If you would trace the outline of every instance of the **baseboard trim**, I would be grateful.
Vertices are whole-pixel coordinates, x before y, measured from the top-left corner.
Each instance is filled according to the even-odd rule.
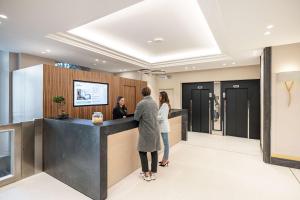
[[[271,164],[287,167],[293,168],[300,169],[300,161],[292,160],[285,159],[281,158],[271,157]]]
[[[300,157],[295,156],[291,156],[279,154],[272,154],[271,157],[276,158],[278,158],[288,160],[296,161],[300,161]]]

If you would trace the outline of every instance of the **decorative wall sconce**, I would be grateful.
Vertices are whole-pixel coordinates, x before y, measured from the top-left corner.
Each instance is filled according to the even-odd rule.
[[[294,81],[299,80],[300,80],[300,71],[291,71],[287,72],[281,72],[277,74],[277,79],[280,81],[284,82],[286,90],[287,90],[289,96],[288,101],[288,106],[290,106],[292,97],[291,94],[292,89],[294,84]]]

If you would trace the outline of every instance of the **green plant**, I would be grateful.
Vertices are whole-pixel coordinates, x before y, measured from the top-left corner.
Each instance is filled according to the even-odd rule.
[[[57,104],[57,107],[59,115],[64,115],[65,113],[64,108],[65,102],[65,98],[62,96],[54,96],[53,98],[53,102]]]
[[[62,96],[54,96],[53,98],[53,102],[59,104],[64,103],[65,102],[65,98]]]

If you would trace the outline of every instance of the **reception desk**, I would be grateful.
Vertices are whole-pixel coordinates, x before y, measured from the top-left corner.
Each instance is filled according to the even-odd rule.
[[[138,128],[138,123],[131,117],[129,118],[107,121],[100,125],[91,124],[91,120],[77,119],[58,120],[52,119],[44,119],[44,171],[54,177],[82,193],[91,198],[97,200],[102,200],[107,198],[107,189],[140,167],[140,164],[137,150]],[[171,130],[169,136],[171,146],[182,140],[187,140],[187,120],[188,114],[186,110],[172,110],[170,114],[170,124]]]

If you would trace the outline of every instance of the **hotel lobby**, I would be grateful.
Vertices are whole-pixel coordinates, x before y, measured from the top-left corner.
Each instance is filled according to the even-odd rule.
[[[0,118],[0,200],[138,200],[142,199],[181,200],[249,200],[300,200],[300,133],[298,125],[300,118],[300,17],[300,1],[296,0],[213,0],[110,0],[70,1],[0,0]]]

